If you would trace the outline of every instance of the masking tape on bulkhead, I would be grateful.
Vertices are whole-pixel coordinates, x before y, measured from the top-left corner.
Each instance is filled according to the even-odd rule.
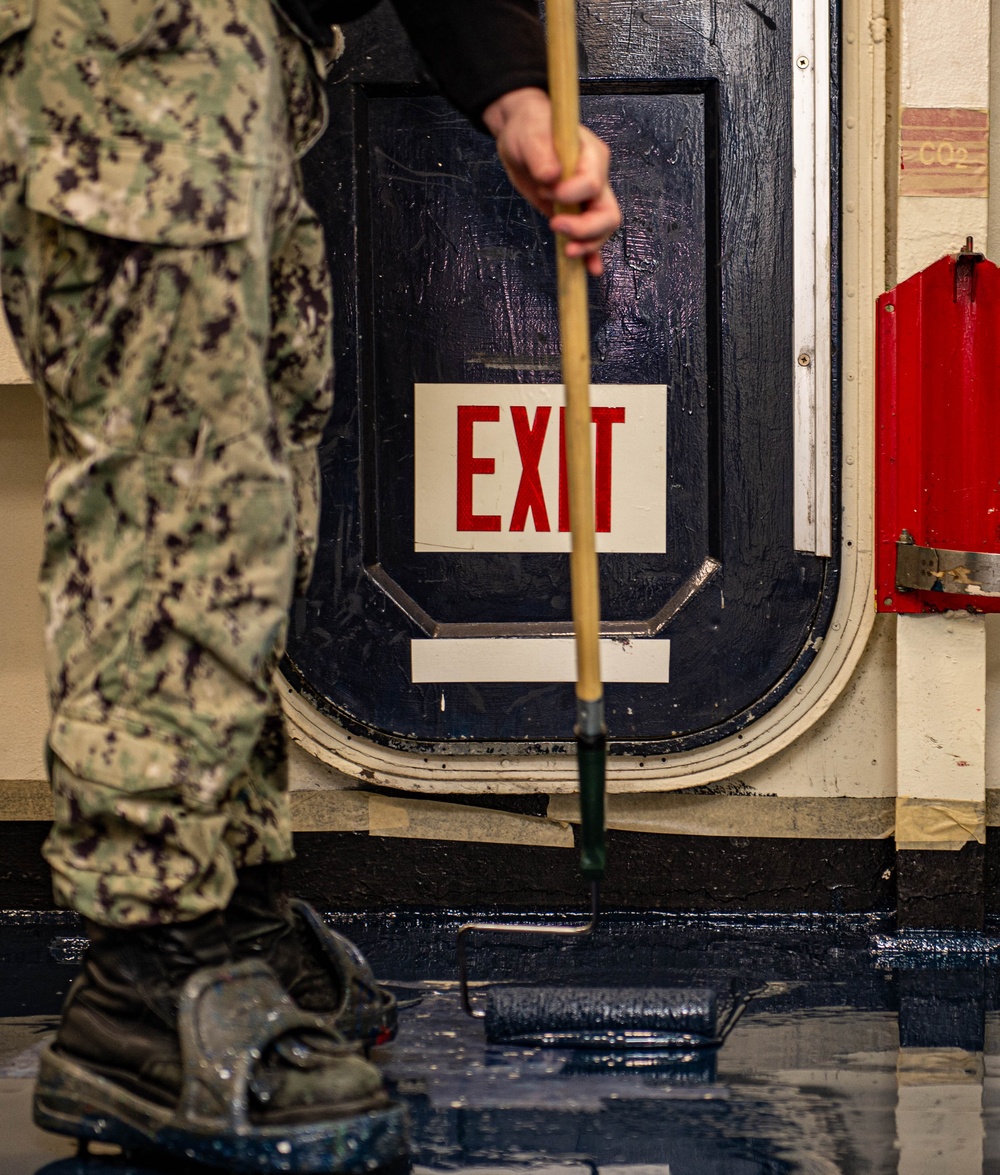
[[[49,785],[46,781],[26,780],[0,782],[0,822],[15,821],[52,821],[54,814],[52,799]]]
[[[618,830],[681,835],[799,838],[885,839],[893,835],[894,821],[899,823],[898,845],[902,848],[958,849],[971,840],[984,841],[983,804],[977,801],[943,801],[911,798],[710,796],[674,791],[662,793],[618,794],[608,796],[608,827]],[[385,797],[346,788],[293,789],[290,796],[293,827],[298,832],[370,831],[375,835],[572,847],[571,831],[563,825],[579,821],[576,795],[551,795],[546,819],[414,797]],[[40,780],[0,781],[0,821],[51,821],[53,810],[48,783]],[[988,790],[985,808],[985,825],[1000,826],[1000,791]]]
[[[368,794],[354,790],[325,788],[313,790],[293,790],[290,795],[290,801],[293,830],[301,832],[354,831],[367,831],[369,825]]]
[[[984,1074],[983,1054],[955,1048],[900,1048],[897,1060],[897,1081],[899,1085],[922,1086],[977,1084],[982,1081]]]
[[[386,797],[351,789],[325,788],[294,790],[289,794],[293,828],[297,832],[367,832],[379,836],[573,848],[573,835],[568,823],[521,814],[406,796]],[[0,781],[0,821],[51,821],[54,813],[49,786],[45,781]]]
[[[920,797],[898,796],[896,802],[896,847],[903,850],[959,850],[968,842],[986,843],[986,800],[934,799]]]
[[[369,795],[369,833],[374,836],[380,836],[569,848],[573,847],[573,835],[568,823],[545,818],[445,802],[410,798]]]
[[[888,839],[893,835],[894,799],[890,797],[800,797],[693,795],[675,791],[664,793],[614,794],[607,798],[607,828],[625,831],[680,835],[770,838]],[[554,795],[549,798],[548,813],[551,819],[579,822],[578,801],[573,795]]]

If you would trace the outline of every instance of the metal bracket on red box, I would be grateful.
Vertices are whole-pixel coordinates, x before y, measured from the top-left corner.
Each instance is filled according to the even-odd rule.
[[[951,550],[920,546],[905,531],[896,545],[896,590],[932,591],[981,597],[1000,597],[1000,554]]]

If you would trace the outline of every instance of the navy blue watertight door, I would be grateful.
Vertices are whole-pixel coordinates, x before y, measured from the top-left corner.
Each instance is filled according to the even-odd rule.
[[[466,124],[424,80],[387,4],[370,17],[349,27],[344,70],[330,81],[330,130],[305,163],[308,192],[327,229],[337,301],[337,402],[322,452],[324,506],[318,562],[308,597],[295,606],[285,673],[306,698],[349,728],[398,747],[519,740],[542,745],[572,737],[572,664],[553,247],[545,225],[510,189],[487,138]],[[718,740],[767,710],[801,677],[828,622],[836,586],[837,560],[795,551],[793,539],[791,0],[687,0],[647,6],[636,2],[582,6],[583,117],[611,144],[625,227],[607,251],[606,275],[591,286],[596,520],[600,547],[608,724],[619,749],[669,752]]]

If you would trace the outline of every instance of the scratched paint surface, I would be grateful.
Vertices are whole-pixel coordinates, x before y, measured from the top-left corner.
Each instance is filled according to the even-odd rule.
[[[663,754],[722,738],[767,710],[798,681],[825,630],[836,589],[837,564],[792,549],[790,0],[734,3],[692,0],[651,7],[618,0],[580,8],[585,77],[584,116],[611,142],[626,224],[608,252],[606,276],[590,288],[595,383],[667,387],[666,550],[601,556],[604,618],[671,643],[671,682],[664,686],[613,684],[606,691],[613,750]],[[338,300],[338,399],[323,453],[324,513],[317,569],[309,595],[295,608],[286,672],[308,698],[349,727],[396,746],[474,748],[482,741],[524,741],[531,746],[572,737],[572,687],[509,683],[440,687],[410,682],[410,641],[485,623],[496,636],[556,631],[570,620],[568,569],[561,554],[502,551],[442,552],[414,549],[414,384],[547,384],[559,380],[552,243],[541,221],[511,194],[488,141],[428,91],[387,6],[353,25],[343,73],[331,82],[331,130],[306,162],[307,184],[329,235]],[[641,472],[621,461],[615,474],[641,482]]]
[[[465,1172],[481,1175],[821,1175],[994,1174],[1000,1161],[1000,1116],[996,1110],[995,1075],[1000,1065],[1000,937],[989,934],[896,935],[885,918],[782,916],[759,918],[612,915],[591,941],[569,948],[539,943],[482,941],[473,954],[474,979],[606,985],[705,984],[727,999],[733,984],[764,988],[720,1052],[684,1058],[602,1057],[565,1051],[486,1046],[479,1024],[460,1013],[454,981],[456,915],[398,914],[394,918],[348,917],[341,922],[391,981],[402,1003],[400,1037],[375,1055],[393,1091],[411,1110],[413,1175]],[[0,991],[0,1170],[6,1175],[203,1175],[204,1169],[165,1168],[142,1156],[73,1158],[70,1145],[29,1125],[30,1092],[37,1058],[82,948],[78,926],[64,917],[23,919],[0,917],[0,955],[5,963]]]

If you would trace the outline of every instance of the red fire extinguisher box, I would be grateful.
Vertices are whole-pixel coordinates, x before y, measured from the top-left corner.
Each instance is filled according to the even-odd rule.
[[[973,249],[971,237],[961,253],[944,257],[883,295],[877,303],[877,461],[876,470],[877,610],[908,613],[964,609],[987,612],[1000,610],[1000,269]]]

